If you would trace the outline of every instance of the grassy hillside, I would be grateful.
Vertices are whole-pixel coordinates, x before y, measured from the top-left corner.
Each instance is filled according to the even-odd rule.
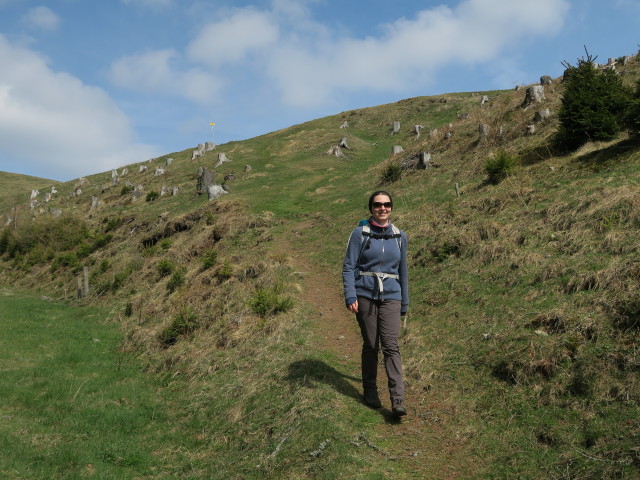
[[[114,185],[108,172],[58,186],[59,194],[49,203],[19,210],[17,219],[0,235],[4,282],[18,288],[36,286],[49,295],[73,299],[82,266],[90,267],[91,296],[78,302],[108,303],[127,336],[123,348],[136,353],[149,371],[164,377],[166,388],[184,391],[184,427],[200,429],[198,448],[186,454],[193,469],[185,478],[400,478],[633,478],[640,475],[637,342],[640,308],[637,230],[640,225],[640,151],[637,139],[624,136],[607,143],[589,143],[576,152],[559,156],[550,146],[563,87],[558,78],[545,88],[546,101],[523,108],[524,89],[421,97],[322,118],[245,141],[228,143],[192,161],[190,149],[132,167]],[[382,185],[395,196],[394,223],[407,232],[410,244],[411,311],[401,339],[412,414],[400,423],[363,407],[358,399],[358,354],[344,359],[340,335],[325,331],[342,306],[340,272],[344,243],[359,219],[365,218],[368,193]],[[196,172],[206,165],[231,192],[212,202],[196,192]],[[518,159],[518,166],[501,182],[488,182],[484,163],[500,152]],[[431,169],[405,170],[391,183],[382,181],[419,152],[431,152]],[[323,154],[344,136],[347,140],[346,159]],[[548,108],[552,119],[535,124],[535,134],[525,134],[537,111]],[[637,79],[640,62],[632,61],[622,72],[627,82]],[[163,187],[179,186],[179,193],[146,200],[149,192],[161,192]],[[214,169],[220,152],[232,161]],[[144,187],[139,198],[130,190],[138,184]],[[480,137],[478,125],[488,126],[488,136]],[[393,121],[401,122],[400,132],[392,134]],[[413,129],[417,123],[425,127],[418,138]],[[395,144],[405,151],[392,156]],[[153,177],[156,166],[167,171]]]
[[[4,211],[19,203],[24,203],[24,200],[29,198],[32,189],[49,189],[53,186],[58,185],[60,182],[24,175],[17,174],[6,172],[0,172],[0,207],[0,211]]]

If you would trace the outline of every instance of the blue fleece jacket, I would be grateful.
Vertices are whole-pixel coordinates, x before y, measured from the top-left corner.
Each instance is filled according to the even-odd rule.
[[[375,300],[401,300],[401,314],[407,313],[409,303],[408,286],[407,253],[407,238],[405,233],[401,231],[401,238],[376,238],[363,236],[363,227],[359,226],[352,231],[348,243],[343,266],[343,278],[345,301],[347,306],[355,302],[357,297],[363,297]],[[359,275],[359,272],[378,272],[398,275],[400,279],[388,278],[383,279],[383,293],[380,292],[377,277]],[[393,236],[393,230],[390,223],[387,227],[380,227],[369,223],[371,234]]]

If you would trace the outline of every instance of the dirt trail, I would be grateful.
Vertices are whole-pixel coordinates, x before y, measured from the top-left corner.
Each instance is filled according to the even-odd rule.
[[[378,432],[381,437],[394,438],[395,450],[380,454],[404,464],[404,470],[410,473],[411,478],[444,480],[473,477],[462,439],[446,425],[456,413],[455,405],[442,396],[447,392],[436,393],[415,390],[407,380],[405,387],[405,402],[409,414],[399,420],[391,415],[384,368],[380,362],[378,377],[379,393],[384,406],[380,411],[380,423]],[[341,271],[326,271],[326,267],[314,264],[307,251],[296,250],[286,238],[281,240],[277,249],[288,254],[295,269],[302,274],[302,285],[305,301],[311,306],[318,321],[317,327],[320,333],[321,348],[333,352],[341,361],[342,372],[356,390],[361,391],[361,383],[352,378],[360,378],[359,363],[361,344],[360,332],[354,317],[344,306]],[[312,226],[309,222],[295,225],[290,231],[302,244],[310,245],[304,238],[313,238]],[[367,408],[363,403],[362,408]]]

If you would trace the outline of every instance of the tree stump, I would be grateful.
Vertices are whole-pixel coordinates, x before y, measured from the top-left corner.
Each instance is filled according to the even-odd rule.
[[[227,158],[225,153],[221,153],[219,154],[218,155],[218,161],[214,167],[215,168],[216,168],[226,162],[230,162],[231,160]]]
[[[489,102],[489,97],[487,95],[483,95],[481,99],[481,105],[483,105],[488,102]]]
[[[395,134],[399,132],[400,128],[400,122],[398,121],[394,121],[393,124],[392,130],[392,134]]]
[[[209,187],[215,184],[214,181],[213,173],[209,171],[206,167],[200,167],[198,170],[197,184],[196,189],[197,194],[201,194],[208,191]]]
[[[154,177],[160,176],[165,174],[165,169],[161,167],[157,167],[154,172]]]
[[[552,85],[552,79],[550,76],[546,75],[540,77],[540,85],[544,86],[547,85]]]
[[[531,124],[526,127],[526,135],[533,135],[535,132],[535,125],[533,124]]]
[[[222,186],[214,184],[215,185],[210,185],[207,190],[208,194],[208,200],[210,201],[215,199],[221,196],[222,195],[227,193],[222,187]]]
[[[398,145],[394,145],[392,148],[392,154],[395,155],[404,152],[404,151],[403,147]]]
[[[333,145],[323,154],[333,156],[340,158],[346,158],[345,154],[342,151],[340,146],[338,145]]]
[[[149,168],[145,165],[140,165],[139,169],[139,173],[142,173],[147,171],[148,169]]]
[[[544,86],[540,85],[535,85],[527,88],[525,94],[525,98],[521,106],[521,107],[526,108],[535,103],[540,103],[546,99],[544,92]]]
[[[343,148],[350,150],[350,148],[347,143],[347,138],[343,136],[338,144],[338,147]]]
[[[478,127],[479,134],[481,139],[488,137],[489,131],[489,125],[485,124],[480,124]]]
[[[418,139],[420,135],[421,130],[424,128],[422,125],[414,125],[414,131],[416,135],[416,137],[414,138]]]
[[[548,120],[551,116],[551,114],[550,109],[543,109],[543,110],[536,112],[534,118],[534,122],[539,123]]]
[[[245,165],[244,170],[244,172],[248,172],[252,170],[252,169],[251,165]]]
[[[214,150],[216,147],[216,145],[212,142],[205,142],[204,147],[204,153]]]
[[[406,170],[425,170],[433,166],[430,162],[431,158],[431,154],[426,152],[422,152],[418,154],[404,159],[399,162],[401,169]]]
[[[349,126],[347,121],[345,121],[341,124],[340,129],[348,128],[348,126]]]

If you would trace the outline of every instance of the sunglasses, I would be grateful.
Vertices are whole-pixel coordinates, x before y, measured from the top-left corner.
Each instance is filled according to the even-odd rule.
[[[390,202],[373,202],[372,205],[375,208],[382,208],[380,207],[390,208],[392,207],[392,203]]]

